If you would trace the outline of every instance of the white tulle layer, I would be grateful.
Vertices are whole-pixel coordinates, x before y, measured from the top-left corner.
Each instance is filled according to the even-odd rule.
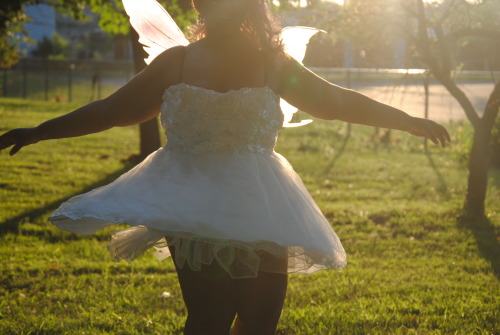
[[[117,260],[131,261],[151,247],[157,248],[157,254],[161,259],[170,256],[166,243],[175,249],[176,264],[199,270],[202,264],[218,263],[234,278],[255,277],[258,271],[283,272],[279,266],[275,266],[270,262],[261,262],[261,253],[266,252],[278,258],[288,258],[288,272],[311,273],[321,269],[338,269],[346,266],[346,254],[337,236],[288,162],[278,153],[227,153],[193,154],[180,153],[162,148],[155,152],[134,168],[110,184],[72,198],[63,204],[49,219],[60,228],[76,233],[91,234],[104,227],[119,223],[126,223],[134,227],[115,233],[108,247],[112,256]]]

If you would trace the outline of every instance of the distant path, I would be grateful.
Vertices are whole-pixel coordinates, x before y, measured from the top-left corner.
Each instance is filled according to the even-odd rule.
[[[382,102],[403,110],[413,116],[423,117],[425,104],[424,85],[392,85],[384,86],[380,85],[366,86],[359,86],[353,85],[353,89]],[[446,90],[442,85],[432,83],[429,87],[429,118],[437,121],[444,122],[457,121],[466,119],[465,114],[460,106],[456,101]],[[479,115],[482,115],[488,98],[494,87],[493,83],[482,83],[470,83],[460,84],[459,86],[471,101]]]

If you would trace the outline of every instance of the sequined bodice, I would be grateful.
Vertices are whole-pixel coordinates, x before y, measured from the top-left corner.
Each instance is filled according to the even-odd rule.
[[[169,150],[192,153],[241,152],[272,152],[279,132],[283,124],[283,116],[279,104],[279,97],[267,86],[252,88],[244,88],[223,93],[182,83],[169,87],[164,93],[161,111],[161,122],[168,140],[166,147]]]

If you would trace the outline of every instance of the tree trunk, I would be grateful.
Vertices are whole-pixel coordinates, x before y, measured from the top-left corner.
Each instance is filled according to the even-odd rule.
[[[474,133],[473,144],[469,158],[469,167],[468,186],[467,193],[464,205],[464,209],[471,214],[481,216],[485,216],[485,207],[484,202],[486,197],[490,154],[490,147],[492,131],[497,116],[499,112],[500,104],[500,80],[496,85],[488,100],[484,115],[474,126]]]
[[[158,118],[154,116],[154,118],[139,125],[140,137],[140,150],[139,159],[141,160],[147,157],[151,153],[157,150],[161,145],[160,135],[158,123]],[[134,69],[136,73],[138,73],[143,70],[146,66],[144,59],[147,55],[142,46],[138,41],[138,35],[132,27],[130,33],[132,43],[134,63]]]
[[[491,128],[487,131],[487,127],[483,122],[479,122],[474,131],[473,143],[469,158],[469,170],[467,194],[464,205],[464,209],[473,215],[484,216],[485,212],[485,207],[484,203],[486,195],[489,161],[489,154],[491,135]]]

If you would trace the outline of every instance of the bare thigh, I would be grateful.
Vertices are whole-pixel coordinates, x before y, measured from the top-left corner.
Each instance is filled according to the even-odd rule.
[[[181,269],[175,262],[175,252],[174,248],[170,248],[171,253],[175,264],[184,300],[188,313],[184,331],[185,335],[217,335],[221,334],[228,335],[236,313],[236,286],[234,280],[230,278],[222,268],[216,264],[202,265],[201,271],[195,271],[191,269],[186,265]]]
[[[275,263],[280,273],[276,273],[260,271],[257,277],[248,279],[238,279],[236,287],[237,301],[236,309],[238,317],[232,334],[236,335],[257,334],[265,335],[270,334],[275,334],[286,294],[288,277],[286,273],[287,267],[287,259],[275,259],[271,260]],[[271,258],[274,256],[262,254],[261,259]]]
[[[224,269],[215,262],[209,265],[202,265],[201,271],[194,271],[186,265],[181,270],[176,263],[176,268],[184,300],[188,311],[188,315],[184,333],[188,335],[197,334],[213,335],[228,334],[236,314],[238,315],[232,334],[258,334],[262,335],[274,334],[278,323],[286,293],[287,283],[287,275],[283,273],[273,273],[260,271],[256,278],[242,279],[232,279]],[[273,263],[277,263],[286,273],[287,259],[281,260],[272,259]],[[262,253],[261,260],[272,256]],[[171,253],[175,261],[175,250],[171,247]]]

